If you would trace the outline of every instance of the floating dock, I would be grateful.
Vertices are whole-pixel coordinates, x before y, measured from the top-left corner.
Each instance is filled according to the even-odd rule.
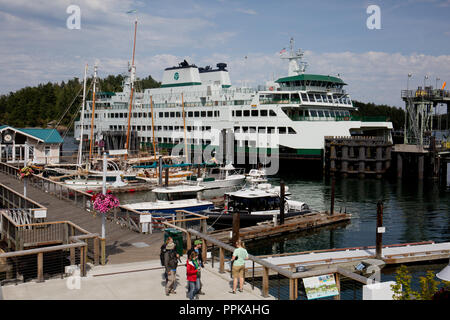
[[[294,232],[303,231],[338,223],[349,222],[351,218],[351,214],[343,213],[335,213],[331,215],[327,212],[314,212],[299,216],[286,218],[284,224],[280,225],[274,225],[272,221],[268,221],[252,226],[239,229],[239,235],[240,239],[245,241],[277,236],[283,234]],[[224,230],[219,230],[211,232],[210,235],[216,239],[225,243],[231,242],[231,229],[226,229]]]

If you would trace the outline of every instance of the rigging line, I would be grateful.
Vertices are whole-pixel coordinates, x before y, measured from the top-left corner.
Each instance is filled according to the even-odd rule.
[[[72,116],[68,126],[66,130],[64,131],[62,139],[63,137],[63,141],[64,139],[68,133],[70,129],[73,125],[75,121],[74,121],[80,110],[83,106],[83,103],[81,103],[77,110]],[[92,81],[87,90],[89,91],[91,88],[93,84],[93,82]],[[64,142],[62,142],[57,145],[60,145]]]
[[[57,123],[55,127],[58,127],[62,120],[65,116],[69,110],[72,106],[75,101],[78,97],[83,88],[81,85],[80,89],[73,99],[69,106],[65,111]],[[47,140],[53,132],[55,129],[54,127],[48,134],[46,138],[43,140]]]

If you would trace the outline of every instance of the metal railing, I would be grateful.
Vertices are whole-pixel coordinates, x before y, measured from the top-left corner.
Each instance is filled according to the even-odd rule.
[[[248,260],[252,261],[252,268],[246,268],[245,272],[252,272],[251,283],[253,290],[255,286],[256,270],[261,270],[261,291],[263,297],[269,297],[269,278],[275,276],[278,280],[278,300],[281,296],[280,293],[281,281],[287,282],[289,300],[294,300],[298,299],[299,288],[298,283],[299,279],[327,274],[336,274],[338,288],[340,284],[339,279],[339,275],[344,275],[365,284],[370,283],[368,279],[348,271],[338,266],[327,264],[321,269],[302,272],[296,272],[296,268],[290,265],[284,267],[275,265],[267,261],[255,256],[248,254]],[[194,236],[202,240],[202,253],[204,261],[206,261],[208,244],[211,248],[211,262],[213,269],[215,260],[214,251],[217,247],[219,250],[219,273],[225,273],[225,252],[232,253],[236,248],[220,241],[207,234],[207,226],[206,221],[207,217],[184,210],[178,211],[187,215],[197,215],[201,222],[201,231],[182,227],[183,216],[179,216],[180,219],[175,220],[174,223],[163,222],[167,227],[174,228],[179,230],[186,234],[187,249],[191,249],[191,238]]]

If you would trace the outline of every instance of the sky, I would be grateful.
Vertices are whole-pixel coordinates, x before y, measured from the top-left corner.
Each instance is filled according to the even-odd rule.
[[[83,77],[85,63],[89,64],[89,75],[93,74],[93,64],[98,63],[100,77],[126,72],[132,54],[134,19],[138,20],[135,63],[138,77],[150,76],[161,82],[164,68],[177,65],[184,59],[199,66],[214,65],[220,62],[227,63],[233,85],[238,86],[245,84],[255,87],[268,81],[287,75],[287,61],[280,59],[280,50],[289,47],[290,37],[295,39],[295,49],[301,48],[305,53],[304,58],[308,63],[307,73],[338,75],[349,85],[345,88],[354,100],[404,107],[400,94],[403,89],[425,85],[442,85],[443,81],[450,82],[450,0],[393,0],[376,1],[330,0],[312,1],[288,0],[270,1],[260,0],[16,0],[0,0],[0,95],[28,86]],[[380,29],[368,29],[367,22],[374,14],[366,10],[372,4],[380,8]],[[72,4],[80,8],[80,29],[72,29],[67,26],[73,12],[66,9]],[[126,13],[134,9],[136,13]],[[412,74],[408,82],[408,73]]]

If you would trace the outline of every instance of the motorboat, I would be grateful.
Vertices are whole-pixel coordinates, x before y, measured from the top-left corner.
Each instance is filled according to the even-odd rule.
[[[221,167],[213,167],[207,168],[201,177],[191,176],[188,177],[185,183],[191,185],[195,185],[203,187],[206,189],[213,189],[235,187],[243,186],[245,182],[246,177],[244,173],[244,169],[236,169],[231,163]]]
[[[232,225],[233,213],[239,213],[241,227],[250,226],[262,221],[273,220],[274,216],[278,218],[280,211],[281,202],[280,198],[279,187],[273,187],[268,184],[261,184],[250,188],[246,188],[233,192],[225,193],[224,198],[224,207],[204,210],[199,213],[208,216],[214,227],[229,227]],[[307,204],[303,202],[292,200],[285,196],[284,211],[285,218],[306,214],[312,212]],[[285,195],[290,195],[290,192],[285,192]]]
[[[151,191],[156,195],[156,201],[145,202],[141,202],[123,205],[123,207],[146,213],[153,213],[172,214],[176,213],[176,210],[186,210],[192,212],[196,212],[214,208],[213,203],[209,201],[201,200],[201,192],[205,189],[200,186],[180,185],[175,186],[158,187]]]

